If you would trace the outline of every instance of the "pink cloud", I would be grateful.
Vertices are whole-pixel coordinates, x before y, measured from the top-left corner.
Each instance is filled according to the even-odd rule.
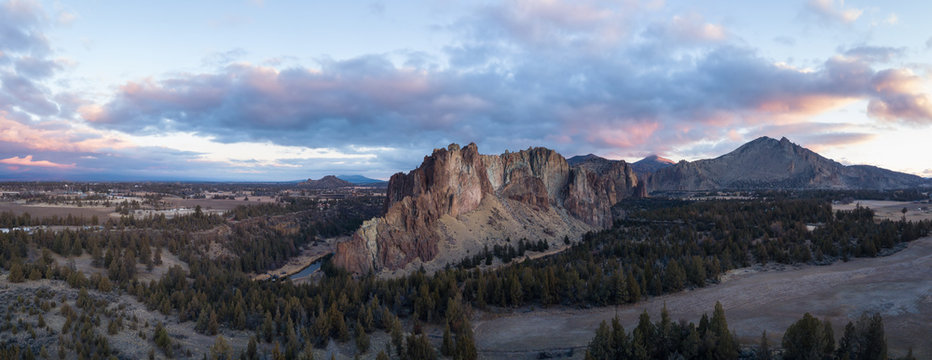
[[[632,148],[640,146],[647,142],[660,126],[658,122],[649,122],[645,123],[632,124],[619,127],[615,126],[600,126],[592,131],[588,140],[591,142],[598,142],[616,148]]]
[[[868,106],[868,114],[874,117],[886,120],[905,120],[918,123],[924,123],[932,121],[932,101],[927,94],[922,92],[922,79],[917,75],[906,69],[889,69],[877,73],[872,80],[872,86],[877,95],[876,99],[871,99]]]
[[[858,98],[840,96],[829,94],[802,94],[798,95],[776,96],[765,100],[758,104],[757,109],[762,112],[778,114],[814,115],[844,106],[858,100]]]
[[[133,147],[131,143],[96,130],[77,131],[70,127],[46,129],[27,125],[4,117],[4,113],[0,111],[0,142],[17,144],[30,149],[44,151],[96,152],[101,149],[119,149]]]
[[[0,163],[5,164],[17,166],[30,166],[39,167],[58,168],[62,169],[67,168],[73,168],[76,166],[74,163],[70,164],[61,164],[52,162],[47,160],[43,160],[33,161],[32,155],[28,155],[24,157],[13,157],[5,159],[0,159]]]

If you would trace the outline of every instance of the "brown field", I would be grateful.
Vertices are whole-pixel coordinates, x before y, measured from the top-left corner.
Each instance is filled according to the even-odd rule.
[[[67,217],[69,214],[76,217],[81,216],[88,218],[97,215],[101,220],[106,219],[109,214],[114,211],[114,207],[78,207],[70,205],[24,204],[17,204],[12,202],[4,201],[0,203],[0,212],[10,211],[17,215],[20,215],[27,212],[33,217],[50,217],[56,215],[60,217]]]
[[[932,220],[932,204],[928,203],[915,202],[895,201],[861,200],[856,200],[849,204],[833,205],[833,210],[852,210],[859,204],[863,207],[868,207],[875,211],[876,218],[898,221],[903,219],[902,209],[907,207],[906,220],[911,221]]]
[[[192,208],[198,205],[205,209],[210,209],[226,211],[234,208],[239,205],[245,205],[271,202],[275,201],[274,197],[260,196],[249,196],[249,201],[246,201],[242,198],[237,198],[237,200],[215,199],[184,199],[175,197],[163,198],[163,201],[167,202],[176,207],[183,208]]]
[[[636,325],[638,316],[646,309],[654,320],[658,320],[661,307],[666,304],[672,318],[697,322],[703,313],[710,313],[717,300],[723,304],[731,329],[735,330],[743,344],[757,343],[762,331],[767,330],[771,344],[779,344],[784,330],[807,311],[819,318],[827,318],[832,322],[836,337],[840,337],[847,322],[857,318],[864,310],[882,313],[891,356],[902,356],[911,346],[917,358],[932,358],[932,301],[932,237],[912,241],[906,249],[885,257],[854,260],[827,266],[803,266],[797,269],[782,271],[736,271],[718,285],[649,299],[636,304],[617,307],[617,313],[628,331]],[[535,358],[542,351],[558,351],[563,354],[574,348],[573,358],[581,358],[599,323],[614,316],[616,308],[562,309],[537,310],[523,309],[505,315],[480,312],[474,324],[480,357],[496,359],[515,358]]]

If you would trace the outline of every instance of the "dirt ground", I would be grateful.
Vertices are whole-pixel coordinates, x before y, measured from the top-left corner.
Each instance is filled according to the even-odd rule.
[[[173,266],[178,265],[188,272],[188,264],[181,260],[175,255],[163,248],[161,256],[163,264],[154,266],[151,270],[147,269],[145,265],[141,263],[136,263],[136,273],[139,280],[147,283],[150,281],[158,281]],[[82,272],[88,277],[95,273],[99,273],[106,276],[107,274],[107,269],[92,266],[93,259],[91,255],[86,253],[77,257],[71,256],[66,258],[52,252],[51,256],[59,266],[71,267]],[[39,256],[37,251],[35,256]],[[151,251],[155,251],[154,247]]]
[[[89,294],[93,299],[105,302],[107,311],[96,313],[101,318],[100,325],[93,330],[99,334],[106,334],[110,319],[118,315],[124,317],[124,325],[116,334],[106,335],[110,346],[118,351],[121,358],[142,359],[148,356],[150,349],[155,349],[156,359],[166,359],[164,353],[157,349],[152,339],[155,324],[163,323],[175,347],[173,359],[199,359],[208,352],[217,337],[198,333],[194,329],[195,321],[178,322],[176,315],[167,316],[149,309],[134,297],[117,291],[105,293],[90,289]],[[35,328],[36,337],[21,329],[17,332],[0,332],[0,341],[21,344],[36,348],[45,347],[51,358],[58,358],[57,347],[59,334],[65,319],[60,312],[60,304],[65,301],[73,308],[78,309],[75,303],[79,289],[70,288],[64,281],[44,280],[9,283],[7,274],[0,269],[0,318],[10,315],[10,323],[17,324],[21,319]],[[332,341],[323,349],[315,349],[315,358],[326,359],[334,358],[339,360],[356,358],[355,342],[339,343]],[[252,332],[232,330],[224,327],[220,332],[232,348],[235,356],[246,348]],[[372,359],[391,339],[383,330],[370,334],[371,350],[358,358]],[[54,301],[59,304],[48,311],[37,310],[32,304],[33,299]],[[260,341],[260,351],[271,352],[274,346]],[[42,314],[48,327],[38,327],[38,313]],[[67,354],[66,359],[75,359],[75,354]],[[90,266],[76,265],[81,268]]]
[[[932,358],[932,269],[932,237],[912,241],[906,249],[885,257],[854,260],[827,266],[804,266],[781,271],[738,271],[718,285],[654,298],[632,305],[615,308],[577,309],[549,309],[541,310],[519,309],[508,315],[480,313],[474,323],[481,358],[494,359],[517,358],[535,358],[542,351],[566,355],[573,349],[572,358],[581,358],[599,323],[618,314],[629,331],[636,326],[638,316],[646,309],[654,320],[658,319],[661,307],[665,303],[673,319],[683,319],[697,323],[703,313],[711,313],[716,301],[720,301],[724,307],[730,328],[736,331],[743,344],[755,344],[765,329],[772,344],[779,344],[785,329],[808,312],[819,318],[827,318],[832,322],[836,337],[840,337],[847,322],[856,319],[864,310],[882,313],[891,356],[902,356],[911,346],[917,358]]]
[[[875,217],[879,219],[887,219],[897,221],[903,219],[902,209],[907,208],[906,219],[910,221],[932,220],[932,204],[925,202],[887,201],[868,200],[856,200],[849,204],[833,205],[833,210],[852,210],[859,204],[863,207],[867,207],[875,210]]]

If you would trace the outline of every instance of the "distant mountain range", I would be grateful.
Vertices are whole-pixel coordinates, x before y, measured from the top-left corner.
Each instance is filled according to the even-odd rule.
[[[385,186],[389,182],[382,180],[374,179],[359,175],[336,175],[337,178],[357,185],[376,185]]]
[[[846,166],[791,142],[785,138],[778,140],[767,137],[761,137],[743,145],[732,152],[713,159],[707,159],[690,162],[684,161],[657,169],[643,177],[650,191],[693,191],[735,189],[874,189],[878,190],[912,188],[932,185],[930,180],[917,176],[865,165]]]
[[[334,189],[357,186],[378,187],[387,186],[387,182],[380,180],[368,178],[360,175],[328,175],[317,180],[309,179],[300,183],[299,185],[313,189]]]

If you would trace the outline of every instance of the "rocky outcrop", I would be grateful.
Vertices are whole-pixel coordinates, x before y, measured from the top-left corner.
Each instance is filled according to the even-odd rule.
[[[310,189],[336,189],[355,186],[354,184],[347,181],[341,179],[333,175],[328,175],[318,180],[309,179],[299,185],[306,187]]]
[[[927,181],[921,177],[868,166],[846,166],[821,156],[784,138],[777,140],[767,137],[762,137],[747,143],[729,153],[717,158],[691,162],[681,161],[675,165],[657,170],[645,180],[651,191],[690,191],[764,189],[890,189],[909,188],[927,185]]]
[[[444,149],[437,149],[416,169],[406,174],[399,173],[392,176],[388,186],[384,216],[366,221],[350,240],[339,244],[334,260],[337,265],[356,273],[400,269],[415,261],[424,263],[433,261],[445,251],[453,252],[467,242],[479,246],[489,239],[532,237],[556,240],[564,236],[577,237],[586,230],[610,226],[613,221],[611,207],[620,200],[637,194],[638,181],[631,167],[624,162],[601,159],[581,162],[571,167],[561,155],[551,149],[537,148],[499,155],[480,155],[475,143],[462,147],[454,144]],[[450,260],[461,260],[450,255]]]

